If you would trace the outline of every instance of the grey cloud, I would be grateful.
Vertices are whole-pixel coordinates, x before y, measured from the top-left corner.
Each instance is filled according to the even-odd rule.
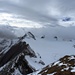
[[[15,0],[17,1],[13,0],[1,0],[0,3],[0,9],[4,9],[2,10],[0,10],[1,13],[1,11],[4,12],[2,11],[6,12],[13,13],[13,14],[22,15],[22,18],[25,18],[30,20],[33,21],[41,23],[57,23],[59,17],[60,17],[73,14],[75,13],[75,8],[74,10],[75,4],[75,0]],[[55,15],[51,15],[54,13]],[[56,14],[58,16],[55,16]],[[58,14],[59,13],[61,14]]]
[[[1,2],[0,3],[0,7],[1,7],[5,10],[12,13],[22,15],[24,19],[25,18],[33,21],[44,23],[42,22],[49,22],[58,21],[56,19],[50,16],[50,17],[47,15],[41,13],[29,7],[18,5],[8,2],[3,1]]]
[[[64,15],[66,14],[67,16],[67,14],[70,15],[74,14],[75,16],[74,12],[75,14],[75,0],[58,0],[58,5],[57,6],[63,16]]]
[[[11,29],[13,28],[8,28],[8,26],[4,26],[0,25],[0,38],[4,38],[13,39],[17,39],[17,36],[13,33],[12,33]]]

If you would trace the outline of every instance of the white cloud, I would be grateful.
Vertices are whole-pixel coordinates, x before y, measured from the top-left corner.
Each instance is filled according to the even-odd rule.
[[[21,18],[20,19],[18,15],[14,15],[6,13],[0,13],[0,18],[1,16],[0,20],[0,24],[4,24],[7,25],[5,24],[12,26],[23,27],[27,27],[34,28],[32,27],[39,28],[43,26],[38,23],[28,20]]]

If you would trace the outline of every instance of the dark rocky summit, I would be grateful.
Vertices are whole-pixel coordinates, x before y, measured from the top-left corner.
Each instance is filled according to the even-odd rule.
[[[19,72],[19,74],[26,75],[33,72],[34,71],[36,70],[30,65],[29,64],[27,60],[25,58],[26,55],[30,55],[28,56],[36,58],[36,54],[35,53],[31,48],[28,43],[27,45],[25,41],[24,42],[20,40],[21,41],[16,42],[18,43],[12,44],[10,48],[8,48],[7,52],[5,52],[6,50],[2,48],[0,51],[0,75],[16,75],[15,71],[16,72],[17,69]]]
[[[75,55],[70,55],[72,56],[69,55],[68,55],[64,56],[64,57],[59,59],[58,61],[51,64],[42,69],[38,74],[39,75],[39,74],[44,75],[48,75],[46,74],[53,75],[75,75]]]

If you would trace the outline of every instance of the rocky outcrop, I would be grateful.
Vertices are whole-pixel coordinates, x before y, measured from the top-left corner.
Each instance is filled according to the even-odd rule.
[[[29,64],[27,60],[26,61],[25,56],[28,55],[28,56],[36,58],[37,57],[35,53],[31,48],[28,43],[27,45],[25,41],[24,42],[20,40],[21,41],[16,42],[14,45],[10,46],[10,49],[9,47],[6,53],[2,52],[2,49],[0,52],[0,75],[12,75],[12,74],[16,75],[15,71],[16,73],[16,70],[18,70],[18,74],[22,73],[20,74],[25,75],[26,75],[33,72],[34,71],[36,70],[30,65]],[[1,45],[3,43],[2,41]]]
[[[26,34],[21,37],[17,37],[21,40],[25,38],[31,39],[31,38],[35,40],[36,40],[36,39],[35,35],[31,32],[30,31],[26,33],[24,33]]]
[[[29,45],[25,43],[27,42],[20,42],[14,45],[1,57],[0,62],[0,67],[7,63],[9,61],[16,57],[17,55],[23,52],[25,53],[25,55],[35,56],[35,52],[33,50],[33,52],[29,50],[31,49],[28,49],[28,47]]]
[[[27,61],[27,59],[26,61],[23,54],[21,54],[14,59],[10,61],[4,66],[2,68],[0,71],[0,75],[17,75],[15,74],[20,75],[26,75],[35,71],[35,69],[31,66],[29,64]],[[17,71],[19,72],[15,73],[17,69]]]
[[[33,34],[30,32],[26,33],[30,36],[29,37],[33,38],[35,41],[36,39],[34,35],[35,34]]]
[[[70,56],[68,55],[65,56],[57,61],[58,62],[55,62],[47,66],[41,70],[38,74],[39,75],[39,74],[44,75],[48,75],[46,74],[53,75],[75,75],[75,55]]]
[[[45,37],[45,35],[41,36],[42,39],[46,38]]]
[[[36,40],[36,39],[35,35],[31,32],[30,31],[25,34],[26,36],[26,38],[30,39],[31,38],[35,40]]]

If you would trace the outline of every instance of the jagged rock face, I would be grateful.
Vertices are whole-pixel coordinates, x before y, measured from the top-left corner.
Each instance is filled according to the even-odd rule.
[[[36,38],[34,34],[30,32],[26,32],[28,33],[24,33],[26,34],[21,37],[17,37],[21,40],[25,38],[30,39],[31,39],[31,38],[35,40],[36,40]]]
[[[31,38],[35,40],[36,40],[36,39],[33,33],[29,32],[25,35],[27,35],[27,38]]]
[[[0,68],[1,66],[0,71],[0,75],[16,75],[16,73],[14,72],[18,71],[17,75],[20,75],[18,74],[22,75],[26,75],[33,72],[35,69],[31,66],[30,66],[28,62],[25,58],[26,55],[29,55],[30,57],[34,57],[35,59],[36,55],[34,51],[33,51],[29,45],[30,44],[26,44],[26,42],[18,41],[20,42],[18,42],[13,45],[13,43],[10,47],[9,45],[10,48],[7,48],[7,52],[5,52],[5,51],[6,47],[5,49],[1,49],[0,54],[1,53],[1,54],[0,55]],[[5,42],[6,45],[6,42],[10,42],[8,41]],[[3,44],[3,43],[4,42],[0,43]],[[2,51],[3,51],[4,51],[3,54]]]
[[[75,75],[75,56],[73,55],[71,56],[67,55],[62,58],[58,60],[60,61],[55,62],[50,65],[47,66],[41,70],[38,74],[45,75],[49,74],[50,75]]]
[[[20,42],[16,44],[11,47],[3,56],[0,60],[0,68],[2,66],[10,60],[14,58],[19,54],[23,52],[25,53],[25,55],[35,56],[35,55],[34,51],[31,51],[30,48],[28,50],[29,45],[27,44],[25,43],[27,42]]]
[[[11,40],[10,39],[0,38],[0,60],[1,58],[9,49],[12,45],[13,44],[15,43]]]
[[[28,64],[27,60],[24,59],[24,55],[21,55],[15,58],[15,59],[11,61],[6,65],[1,69],[3,70],[0,70],[0,75],[16,75],[15,71],[18,70],[18,73],[16,74],[25,75],[26,75],[33,72],[34,71],[36,70]]]

